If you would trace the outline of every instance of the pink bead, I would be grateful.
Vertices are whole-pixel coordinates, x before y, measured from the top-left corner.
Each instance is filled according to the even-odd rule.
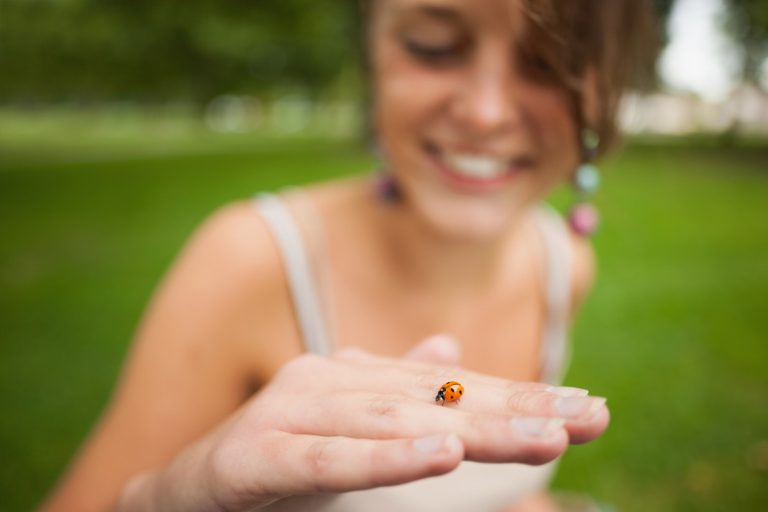
[[[584,236],[591,235],[597,228],[599,221],[599,216],[597,210],[590,203],[581,203],[572,207],[569,213],[569,223],[572,229],[577,233]]]

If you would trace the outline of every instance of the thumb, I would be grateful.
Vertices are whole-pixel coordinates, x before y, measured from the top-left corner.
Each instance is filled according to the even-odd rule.
[[[438,334],[426,338],[406,353],[405,358],[410,360],[433,363],[451,365],[459,364],[461,360],[461,348],[456,339],[446,334]]]

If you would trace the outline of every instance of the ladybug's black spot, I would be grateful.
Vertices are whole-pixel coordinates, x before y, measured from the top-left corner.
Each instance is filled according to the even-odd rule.
[[[463,394],[463,390],[461,389],[459,389],[459,394]]]

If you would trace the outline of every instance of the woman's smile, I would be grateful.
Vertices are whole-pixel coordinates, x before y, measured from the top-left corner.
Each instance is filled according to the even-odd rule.
[[[501,156],[496,153],[474,149],[452,149],[444,148],[435,143],[427,142],[423,146],[433,166],[451,187],[460,191],[473,192],[488,192],[497,190],[511,182],[522,172],[530,170],[534,164],[534,159],[522,153],[515,156]]]

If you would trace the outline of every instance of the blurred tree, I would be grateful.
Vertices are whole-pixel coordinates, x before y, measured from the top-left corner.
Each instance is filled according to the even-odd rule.
[[[725,0],[728,7],[725,21],[726,29],[742,50],[741,74],[744,81],[760,87],[762,68],[768,58],[768,0]]]
[[[357,66],[360,42],[356,0],[87,0],[0,0],[0,101],[33,103],[65,100],[82,102],[116,100],[161,101],[178,100],[202,103],[221,93],[251,93],[266,95],[288,89],[298,89],[313,96],[325,93],[344,71]],[[732,11],[731,31],[745,48],[745,76],[755,77],[765,51],[768,4],[767,0],[726,0]],[[663,29],[675,0],[652,0]]]
[[[0,101],[101,100],[115,99],[204,101],[223,92],[266,93],[288,87],[300,88],[310,94],[320,94],[353,61],[356,32],[354,20],[355,2],[351,0],[201,0],[194,2],[173,0],[0,0],[0,64],[4,77],[0,82]]]
[[[675,0],[652,0],[654,11],[659,21],[659,26],[662,33],[663,44],[667,42],[668,36],[666,29],[667,21],[671,12],[672,8],[675,4]]]

